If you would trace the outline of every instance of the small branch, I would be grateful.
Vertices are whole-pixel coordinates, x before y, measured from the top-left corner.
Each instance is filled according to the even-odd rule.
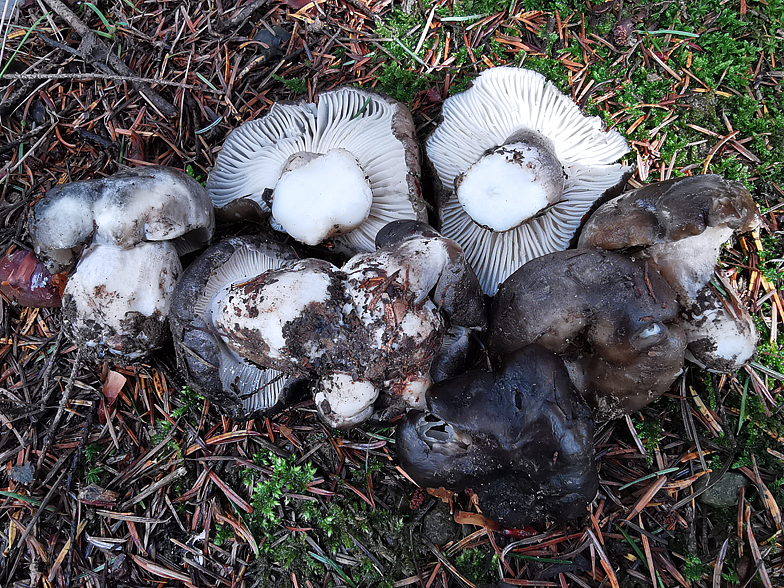
[[[45,0],[52,10],[65,20],[82,39],[79,49],[80,56],[88,63],[95,65],[106,63],[118,74],[133,79],[139,79],[129,67],[115,53],[111,52],[95,33],[88,28],[61,0]],[[177,109],[149,87],[146,83],[139,81],[130,81],[134,87],[162,116],[169,118],[175,117],[178,113]]]
[[[33,74],[6,74],[2,77],[6,79],[31,80],[90,80],[94,79],[116,81],[125,81],[133,83],[156,84],[166,86],[173,86],[188,89],[196,89],[201,90],[210,88],[185,83],[166,80],[160,80],[152,78],[94,73],[66,73],[44,74],[37,73]]]

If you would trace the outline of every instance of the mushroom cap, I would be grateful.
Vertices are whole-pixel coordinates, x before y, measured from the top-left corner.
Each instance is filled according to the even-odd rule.
[[[52,275],[32,251],[25,249],[17,249],[9,252],[0,260],[0,291],[9,299],[24,307],[59,307],[61,303],[61,292]]]
[[[133,169],[105,178],[74,182],[54,187],[34,206],[30,222],[30,233],[36,253],[45,257],[50,268],[59,271],[72,265],[82,247],[92,242],[126,248],[148,241],[173,241],[180,255],[208,243],[214,228],[214,211],[207,192],[199,183],[183,172],[170,168],[153,166]]]
[[[620,254],[587,249],[557,252],[529,261],[503,283],[493,301],[487,345],[492,357],[500,357],[531,343],[536,343],[563,356],[567,361],[576,384],[600,418],[611,418],[639,409],[666,391],[682,370],[685,348],[685,334],[679,320],[680,306],[672,289],[660,275]]]
[[[425,219],[426,215],[419,185],[419,149],[410,112],[403,104],[377,94],[351,87],[344,87],[319,94],[318,103],[275,104],[267,115],[238,127],[228,137],[207,182],[207,188],[216,206],[223,208],[240,199],[246,198],[256,202],[262,210],[270,210],[263,197],[276,189],[288,158],[297,153],[324,154],[334,149],[344,149],[353,155],[367,178],[373,194],[373,201],[367,219],[353,231],[335,238],[335,243],[354,253],[361,251],[372,251],[375,234],[388,222],[399,219]]]
[[[567,520],[585,513],[598,488],[598,480],[593,453],[593,427],[589,411],[572,384],[562,360],[535,344],[519,350],[504,359],[496,373],[475,370],[433,385],[426,394],[429,412],[410,411],[396,432],[396,448],[402,467],[418,484],[428,487],[444,487],[457,491],[470,487],[478,494],[482,511],[488,517],[510,527],[518,527],[547,519]]]
[[[263,272],[295,262],[298,258],[294,249],[261,237],[240,237],[229,239],[211,247],[184,272],[172,297],[171,318],[170,322],[179,366],[193,388],[213,402],[225,412],[236,418],[252,418],[278,411],[293,392],[296,382],[293,378],[245,359],[230,349],[226,339],[213,322],[211,309],[214,298],[221,296],[234,284],[250,281]]]
[[[179,257],[173,244],[168,242],[141,243],[127,249],[120,249],[112,245],[93,244],[84,251],[75,271],[68,280],[63,297],[64,327],[68,335],[94,358],[99,359],[109,356],[116,356],[126,360],[138,359],[161,345],[168,335],[166,320],[175,283],[182,270]]]
[[[602,195],[624,182],[632,168],[612,163],[629,151],[627,143],[617,131],[605,132],[599,117],[586,117],[569,97],[560,92],[539,73],[519,68],[499,67],[484,71],[469,90],[446,99],[443,108],[443,121],[427,141],[427,155],[440,182],[438,203],[441,233],[461,244],[487,295],[493,295],[501,282],[526,261],[553,251],[566,249],[585,215]],[[456,180],[489,150],[525,139],[537,134],[550,143],[564,173],[563,192],[559,201],[537,216],[508,231],[496,232],[482,227],[468,216],[453,189]]]
[[[621,250],[637,253],[649,261],[686,300],[693,300],[713,276],[721,245],[729,239],[734,232],[748,232],[760,225],[759,210],[747,189],[739,182],[727,180],[717,175],[700,175],[655,183],[626,193],[600,206],[590,217],[581,231],[579,247],[607,250]]]
[[[622,251],[643,260],[665,278],[675,291],[685,309],[685,323],[690,359],[709,370],[727,373],[739,369],[754,354],[758,337],[753,321],[734,288],[715,271],[721,247],[735,232],[748,232],[760,224],[759,212],[750,194],[741,183],[727,180],[717,175],[700,175],[652,184],[625,194],[602,205],[590,218],[582,230],[579,242],[580,247]],[[718,289],[711,286],[712,280],[719,284]]]

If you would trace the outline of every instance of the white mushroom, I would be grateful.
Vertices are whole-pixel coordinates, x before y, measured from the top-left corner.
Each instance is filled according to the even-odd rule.
[[[298,240],[311,245],[330,239],[350,252],[373,251],[375,234],[388,222],[399,219],[426,219],[419,184],[419,151],[410,112],[400,103],[373,93],[349,86],[320,94],[318,103],[275,104],[265,117],[243,124],[229,135],[209,177],[207,187],[216,206],[228,210],[250,199],[263,211],[272,211],[272,227],[283,230]]]
[[[171,327],[180,368],[194,388],[219,406],[225,412],[237,418],[254,417],[272,412],[282,405],[294,383],[290,377],[278,371],[255,363],[243,353],[233,350],[215,320],[220,313],[219,301],[225,301],[232,289],[247,283],[268,271],[284,267],[296,261],[297,257],[293,249],[258,237],[243,237],[229,239],[210,248],[185,271],[174,292],[171,313]]]
[[[36,253],[45,258],[51,270],[62,271],[78,260],[78,254],[82,247],[92,242],[128,248],[144,241],[173,241],[180,255],[198,248],[210,240],[214,226],[214,211],[205,189],[192,178],[179,170],[163,167],[143,167],[130,170],[105,178],[73,182],[52,188],[35,206],[30,221],[30,234]]]
[[[99,360],[108,353],[132,361],[162,345],[168,330],[165,323],[175,280],[182,270],[179,255],[205,245],[211,237],[214,226],[214,210],[205,189],[185,173],[165,167],[147,167],[131,170],[106,178],[74,182],[53,188],[34,206],[30,220],[30,233],[35,249],[54,272],[68,269],[76,262],[76,271],[67,282],[63,303],[67,329],[74,341]]]
[[[427,141],[427,153],[441,184],[438,204],[442,235],[460,243],[486,294],[493,295],[502,281],[528,260],[568,247],[585,214],[604,193],[622,183],[632,168],[613,163],[629,150],[627,143],[617,131],[605,132],[600,118],[585,116],[574,102],[536,72],[517,68],[499,67],[484,71],[469,90],[445,100],[443,111],[444,120]]]

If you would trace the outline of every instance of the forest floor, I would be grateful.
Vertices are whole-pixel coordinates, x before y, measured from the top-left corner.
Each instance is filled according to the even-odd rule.
[[[265,114],[276,100],[315,99],[319,92],[345,83],[376,89],[410,105],[421,139],[433,131],[445,98],[468,87],[479,71],[502,64],[539,70],[591,115],[598,115],[628,139],[636,171],[629,186],[708,171],[745,182],[762,209],[761,231],[732,241],[722,253],[721,268],[755,316],[761,338],[756,360],[736,375],[721,376],[690,368],[665,396],[629,418],[604,424],[595,437],[602,489],[586,517],[571,524],[505,530],[483,519],[466,493],[449,498],[417,489],[396,466],[392,429],[339,432],[324,428],[306,400],[269,419],[233,422],[186,388],[168,347],[141,365],[90,365],[61,333],[59,309],[28,310],[0,301],[0,586],[116,586],[475,587],[504,581],[513,586],[664,586],[784,586],[780,504],[784,504],[784,328],[781,289],[784,284],[784,11],[783,0],[610,1],[595,5],[575,0],[405,0],[285,0],[102,0],[96,3],[49,0],[7,0],[0,63],[0,247],[29,246],[25,218],[31,204],[56,184],[108,175],[131,166],[159,164],[177,167],[204,181],[227,134],[239,124]],[[711,470],[711,482],[741,493],[736,507],[712,507],[697,496]]]

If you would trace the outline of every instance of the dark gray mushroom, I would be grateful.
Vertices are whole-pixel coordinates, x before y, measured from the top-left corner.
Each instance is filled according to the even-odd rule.
[[[751,196],[741,183],[727,180],[715,175],[702,175],[652,184],[625,194],[601,206],[591,217],[582,230],[579,247],[621,251],[645,262],[664,277],[676,292],[687,313],[685,324],[690,355],[698,364],[714,371],[729,372],[739,369],[754,354],[758,335],[751,317],[728,282],[715,270],[721,246],[735,233],[747,232],[759,226],[759,213]]]
[[[526,345],[537,343],[563,357],[578,388],[594,408],[596,416],[603,419],[611,418],[639,409],[666,391],[682,370],[685,348],[685,335],[679,320],[680,306],[672,289],[658,273],[616,253],[584,249],[558,252],[529,261],[502,284],[492,303],[488,347],[492,357],[501,357]]]
[[[602,195],[624,183],[631,169],[614,163],[630,149],[618,131],[605,132],[599,117],[586,117],[571,99],[559,91],[540,74],[520,68],[496,67],[482,72],[470,89],[447,99],[443,107],[443,121],[427,141],[427,155],[434,168],[439,183],[438,206],[441,234],[460,243],[486,294],[493,295],[502,281],[530,259],[568,247],[583,218]]]
[[[312,246],[332,238],[338,247],[351,253],[372,251],[376,232],[388,222],[400,219],[425,219],[426,215],[419,185],[420,170],[418,145],[411,115],[403,104],[369,91],[350,86],[319,94],[318,103],[275,104],[266,116],[244,124],[230,134],[208,179],[207,187],[216,206],[230,213],[250,200],[259,212],[272,212],[272,226]]]
[[[503,359],[497,372],[472,371],[433,385],[426,394],[428,412],[410,411],[396,430],[396,449],[401,465],[414,481],[425,487],[444,487],[454,491],[470,488],[478,494],[481,511],[489,518],[509,527],[518,527],[547,520],[563,521],[585,514],[598,489],[598,480],[593,451],[593,426],[588,409],[575,389],[561,360],[539,346],[533,345],[519,350]]]

